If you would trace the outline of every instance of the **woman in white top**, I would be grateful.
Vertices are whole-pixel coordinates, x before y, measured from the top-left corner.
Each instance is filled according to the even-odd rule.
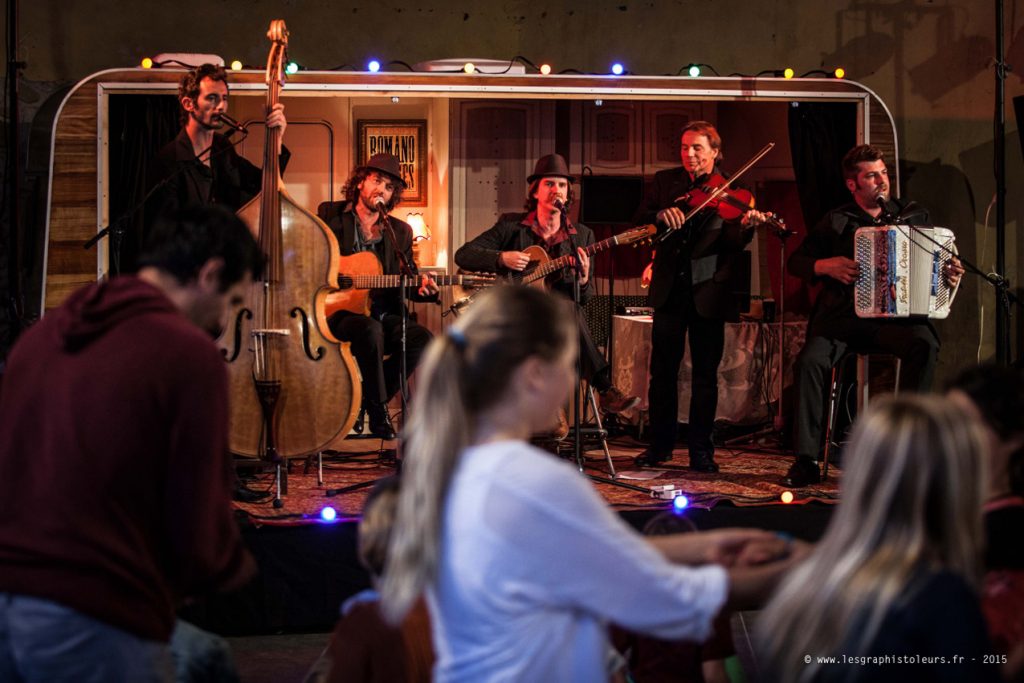
[[[417,383],[415,409],[409,421],[398,513],[381,590],[385,614],[397,621],[425,589],[430,602],[437,655],[435,674],[437,681],[606,681],[606,621],[665,638],[705,639],[714,616],[732,599],[759,599],[770,590],[781,564],[728,571],[719,565],[679,566],[734,560],[739,553],[782,554],[781,544],[766,532],[741,530],[642,538],[609,509],[587,480],[569,465],[527,444],[531,434],[548,428],[572,385],[576,350],[575,318],[558,300],[533,288],[509,286],[494,288],[430,346]]]

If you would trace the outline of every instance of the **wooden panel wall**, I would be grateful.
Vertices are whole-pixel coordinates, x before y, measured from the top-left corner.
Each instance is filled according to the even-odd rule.
[[[82,246],[97,232],[97,100],[95,87],[81,87],[67,100],[55,125],[54,149],[50,211],[50,225],[47,248],[45,310],[57,306],[73,291],[82,285],[97,280],[97,252],[95,247],[87,251]]]

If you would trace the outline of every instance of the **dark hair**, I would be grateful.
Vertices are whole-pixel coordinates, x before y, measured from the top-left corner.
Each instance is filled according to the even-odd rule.
[[[680,132],[680,138],[687,132],[694,132],[707,137],[710,147],[718,152],[715,162],[717,163],[725,159],[721,149],[722,143],[721,137],[714,125],[707,121],[699,120],[689,122],[683,126]]]
[[[359,195],[359,185],[371,174],[376,173],[383,177],[391,178],[394,184],[394,188],[391,200],[385,205],[385,212],[391,212],[394,208],[400,204],[404,188],[403,182],[394,178],[388,174],[373,168],[362,166],[355,169],[342,188],[342,193],[347,203],[353,203],[357,202]]]
[[[970,367],[959,373],[947,386],[947,391],[956,390],[966,395],[976,407],[987,425],[993,430],[1003,442],[1024,436],[1024,369],[1012,367],[1003,367],[990,363]],[[1024,447],[1011,454],[1009,468],[1011,490],[1019,494],[1024,494]]]
[[[842,167],[844,179],[849,180],[855,179],[859,171],[859,163],[881,161],[885,163],[884,153],[877,147],[866,144],[854,147],[847,152],[842,161]]]
[[[222,82],[227,86],[227,73],[224,67],[207,63],[194,68],[187,72],[181,79],[179,83],[178,98],[180,109],[179,113],[181,124],[185,125],[188,120],[188,113],[182,104],[182,100],[187,97],[193,101],[197,100],[199,96],[201,83],[204,78]]]
[[[535,196],[540,183],[544,178],[553,176],[544,176],[533,181],[529,186],[524,206],[527,211],[534,211],[537,207],[537,200]],[[575,199],[573,184],[570,182],[568,186],[567,198],[565,204],[567,209],[572,206]]]
[[[220,291],[225,291],[233,284],[241,280],[247,272],[258,278],[263,266],[263,256],[249,229],[236,215],[221,207],[204,205],[184,208],[175,213],[158,217],[148,235],[146,245],[139,260],[139,267],[153,267],[173,275],[180,283],[185,284],[195,279],[204,263],[213,258],[221,258],[225,262],[219,277]]]

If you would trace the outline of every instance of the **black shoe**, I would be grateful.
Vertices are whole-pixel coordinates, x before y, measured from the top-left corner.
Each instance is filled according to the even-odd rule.
[[[792,465],[783,480],[783,485],[794,488],[801,488],[813,484],[817,484],[822,480],[817,462],[808,457],[798,456],[797,460]]]
[[[234,501],[246,503],[255,503],[266,499],[272,494],[268,491],[257,491],[249,488],[240,481],[235,486],[232,495]]]
[[[689,464],[689,469],[696,472],[707,473],[715,473],[719,472],[719,468],[718,464],[714,462],[712,455],[702,454],[691,454]]]
[[[634,459],[634,465],[639,468],[648,467],[655,467],[662,463],[669,461],[672,457],[671,452],[667,453],[657,453],[651,449],[647,449]]]
[[[396,438],[396,433],[387,408],[386,404],[369,402],[366,407],[367,414],[369,419],[369,430],[371,434],[384,440],[392,440]]]

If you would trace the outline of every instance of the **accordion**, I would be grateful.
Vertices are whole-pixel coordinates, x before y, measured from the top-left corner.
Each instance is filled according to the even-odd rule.
[[[954,232],[946,228],[899,225],[859,228],[854,234],[854,260],[859,264],[859,274],[854,286],[855,313],[862,318],[897,318],[919,315],[942,319],[948,316],[956,290],[948,285],[943,274],[944,267],[956,253]]]

